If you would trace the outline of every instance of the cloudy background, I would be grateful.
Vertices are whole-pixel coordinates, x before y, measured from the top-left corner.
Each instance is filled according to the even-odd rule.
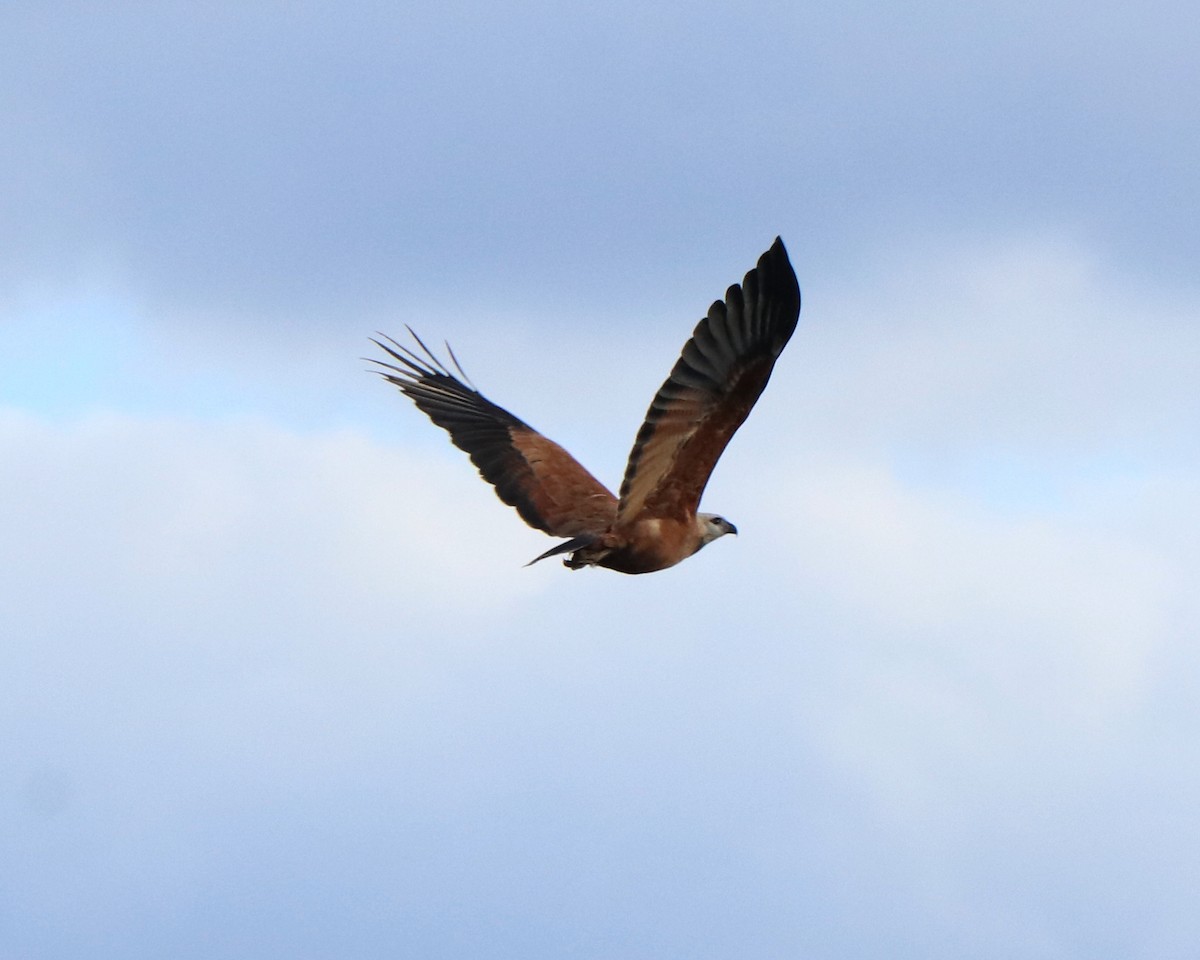
[[[6,3],[0,24],[0,953],[2,958],[1193,958],[1200,938],[1200,592],[1200,281],[1199,7],[1186,3],[836,4],[521,3],[49,3]],[[692,324],[780,233],[805,290],[801,327],[705,495],[742,530],[677,569],[642,578],[522,564],[549,544],[498,503],[461,454],[361,361],[374,330],[448,338],[477,384],[616,484],[640,417]]]

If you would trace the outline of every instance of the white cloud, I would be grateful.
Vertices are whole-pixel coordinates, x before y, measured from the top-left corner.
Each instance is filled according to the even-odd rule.
[[[1121,809],[1126,777],[1186,796],[1196,792],[1196,778],[1163,757],[1143,753],[1155,741],[1180,749],[1198,718],[1179,703],[1177,688],[1200,671],[1186,637],[1197,610],[1189,585],[1197,560],[1197,517],[1187,509],[1200,482],[1195,447],[1197,408],[1179,402],[1197,379],[1196,308],[1184,299],[1105,277],[1084,247],[1035,239],[962,249],[939,262],[905,257],[899,270],[882,272],[851,301],[839,299],[810,314],[762,406],[788,409],[796,427],[786,439],[750,423],[736,456],[766,465],[733,483],[724,464],[712,496],[754,505],[735,518],[770,543],[756,545],[754,557],[778,563],[778,595],[792,598],[786,613],[763,616],[779,630],[786,617],[809,673],[799,713],[829,762],[857,782],[878,813],[925,849],[934,890],[979,882],[970,858],[1000,856],[991,848],[1024,817],[1026,838],[1016,841],[1010,858],[1038,858],[1027,837],[1071,833],[1073,844],[1106,846],[1089,811]],[[1173,803],[1142,823],[1151,847],[1170,843]],[[991,918],[1026,916],[1032,908],[1018,896]],[[1090,814],[1072,827],[1069,811],[1087,809]],[[1143,306],[1137,324],[1127,319],[1135,302]],[[1051,941],[1062,930],[1043,917]]]
[[[438,431],[366,378],[355,387],[380,400],[366,418],[403,424],[403,435],[382,444],[362,428],[301,431],[263,420],[107,413],[53,419],[9,409],[0,418],[1,616],[12,637],[0,650],[0,697],[12,739],[3,780],[22,834],[2,841],[23,887],[5,894],[10,916],[47,908],[74,919],[67,931],[128,937],[140,903],[157,895],[176,912],[199,899],[221,919],[232,946],[290,943],[290,927],[258,920],[353,900],[406,922],[353,914],[362,928],[406,947],[436,945],[452,927],[477,946],[508,916],[552,939],[559,923],[577,929],[694,931],[698,912],[712,941],[789,951],[804,939],[781,916],[816,910],[804,941],[871,948],[900,936],[966,953],[1005,939],[1024,957],[1071,951],[1074,911],[1108,911],[1111,934],[1136,945],[1150,928],[1188,930],[1187,906],[1168,896],[1118,909],[1110,867],[1162,886],[1154,862],[1200,842],[1177,825],[1195,794],[1191,572],[1198,552],[1185,509],[1199,487],[1195,460],[1169,437],[1193,426],[1131,330],[1100,308],[1141,294],[1104,282],[1080,249],[1037,241],[964,251],[921,268],[930,280],[905,293],[910,261],[855,298],[815,296],[766,396],[720,466],[707,499],[742,529],[675,570],[643,579],[522,564],[546,543],[500,503]],[[1126,457],[1126,431],[1094,403],[1096,369],[1121,372],[1129,420],[1163,427]],[[1194,333],[1174,309],[1160,308],[1155,356],[1180,357],[1166,379],[1186,376]],[[984,468],[1016,458],[1029,465],[1019,482],[1053,487],[1054,497],[1000,496]],[[1050,395],[1073,413],[1046,424],[1033,414]],[[179,936],[160,928],[147,943],[173,948]],[[347,927],[330,916],[316,928],[332,939]],[[477,904],[477,920],[462,926],[462,897]],[[197,375],[182,354],[177,375]]]
[[[460,466],[382,448],[353,432],[299,435],[257,422],[218,423],[96,415],[74,423],[50,423],[7,412],[0,423],[3,565],[10,572],[0,592],[6,627],[6,694],[26,732],[9,775],[59,763],[92,768],[87,757],[110,758],[106,738],[142,742],[151,755],[198,749],[219,770],[233,758],[277,772],[303,757],[333,764],[344,746],[321,728],[333,711],[346,711],[372,727],[389,685],[401,702],[446,650],[489,642],[479,624],[501,618],[545,584],[543,578],[520,567],[521,554],[492,495]],[[118,762],[125,775],[139,782],[151,771],[133,756]]]
[[[1177,449],[1195,457],[1196,442],[1180,435],[1179,422],[1195,416],[1178,402],[1200,375],[1199,290],[1172,288],[1113,275],[1113,267],[1078,238],[1032,235],[963,240],[957,248],[927,244],[861,264],[870,279],[810,293],[798,345],[807,352],[805,420],[813,420],[813,407],[854,446],[885,444],[936,455],[944,448],[1023,452],[1051,464],[1109,447],[1133,457]]]
[[[347,609],[368,598],[392,610],[446,579],[451,569],[465,576],[490,567],[487,546],[495,547],[495,522],[480,521],[494,506],[468,482],[470,470],[451,470],[443,460],[416,461],[411,453],[386,449],[352,432],[299,435],[257,421],[210,423],[169,418],[144,420],[100,413],[75,422],[48,423],[9,413],[3,424],[8,460],[10,550],[25,558],[25,569],[84,585],[89,571],[170,604],[191,602],[194,591],[235,609],[257,595],[292,596],[301,607],[320,602]],[[492,576],[474,599],[480,603],[521,589],[518,578]],[[477,538],[477,550],[462,551]]]

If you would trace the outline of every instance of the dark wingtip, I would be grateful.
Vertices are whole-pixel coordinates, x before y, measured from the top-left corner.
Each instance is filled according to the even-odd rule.
[[[767,251],[765,251],[759,259],[759,266],[772,262],[785,264],[791,270],[790,258],[785,245],[780,236],[777,236]]]
[[[787,312],[799,316],[801,301],[801,294],[797,278],[781,236],[777,236],[769,249],[760,256],[756,268],[764,289],[772,298],[788,304]],[[794,307],[788,302],[794,300]]]

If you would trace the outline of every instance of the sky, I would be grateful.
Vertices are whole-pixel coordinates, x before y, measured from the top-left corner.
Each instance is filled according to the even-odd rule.
[[[1200,564],[1200,180],[1200,7],[1175,0],[1129,6],[1104,3],[542,3],[46,3],[3,7],[0,17],[0,789],[0,958],[843,958],[1192,958],[1200,938],[1200,664],[1196,572]],[[646,407],[698,318],[782,234],[803,288],[802,320],[759,404],[718,465],[703,501],[740,529],[680,566],[643,578],[525,562],[551,545],[499,502],[443,434],[368,369],[375,331],[449,342],[480,390],[562,444],[613,487]]]

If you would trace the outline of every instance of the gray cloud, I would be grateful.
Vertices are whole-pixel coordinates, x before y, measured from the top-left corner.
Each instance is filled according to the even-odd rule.
[[[0,252],[12,276],[44,276],[61,285],[90,269],[117,275],[160,302],[219,312],[315,315],[439,297],[459,287],[528,304],[555,290],[576,298],[600,297],[616,271],[639,296],[672,260],[700,261],[707,270],[783,231],[819,275],[884,236],[957,228],[1077,227],[1142,271],[1184,275],[1180,251],[1195,248],[1195,189],[1184,158],[1194,153],[1193,58],[1180,42],[1194,14],[1166,4],[1142,10],[1135,26],[1116,15],[1063,3],[1024,12],[937,10],[805,12],[785,6],[643,10],[616,6],[584,14],[535,5],[493,14],[471,4],[304,7],[271,13],[220,4],[190,11],[118,3],[97,14],[65,4],[6,12],[6,111],[18,131],[5,147],[7,245]]]

